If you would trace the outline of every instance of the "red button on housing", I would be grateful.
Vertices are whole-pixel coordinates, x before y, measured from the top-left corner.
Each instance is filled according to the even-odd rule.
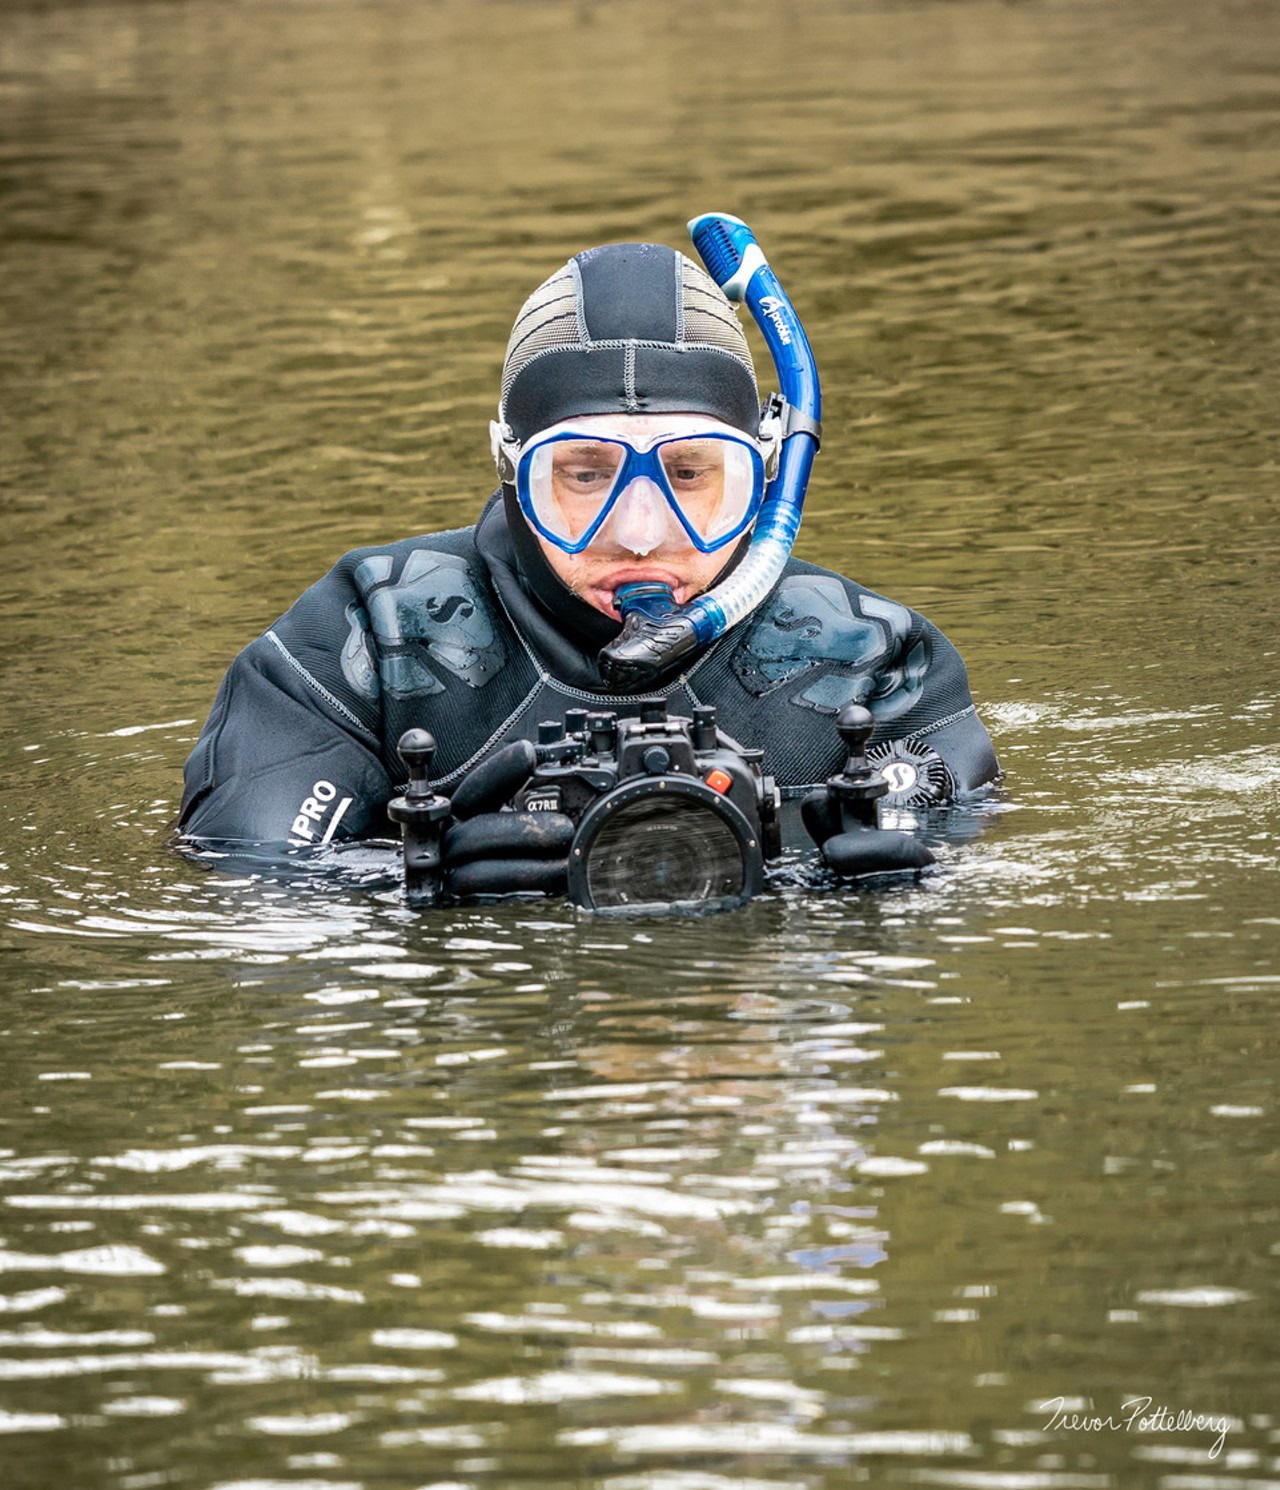
[[[705,784],[715,791],[721,794],[727,793],[732,784],[732,778],[728,772],[720,768],[713,768],[704,779]]]

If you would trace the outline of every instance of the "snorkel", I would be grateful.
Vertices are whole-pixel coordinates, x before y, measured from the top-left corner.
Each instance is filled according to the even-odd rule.
[[[746,303],[769,348],[782,393],[771,397],[782,420],[782,442],[777,471],[766,489],[749,548],[741,563],[717,587],[679,607],[668,585],[650,582],[623,584],[615,594],[615,604],[624,621],[620,634],[599,653],[601,673],[610,689],[627,692],[648,687],[678,660],[712,643],[756,607],[777,583],[797,536],[807,484],[820,437],[821,394],[814,356],[802,325],[748,224],[726,213],[705,213],[688,222],[689,233],[708,272],[730,300]]]

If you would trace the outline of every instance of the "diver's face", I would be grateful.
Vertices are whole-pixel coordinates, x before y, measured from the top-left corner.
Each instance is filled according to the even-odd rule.
[[[620,619],[613,597],[621,585],[643,581],[664,583],[671,588],[676,604],[683,604],[709,588],[728,560],[731,550],[704,554],[693,545],[660,490],[643,476],[630,484],[593,540],[582,553],[571,555],[534,533],[551,568],[567,587],[609,618]],[[628,435],[638,442],[664,432],[671,419],[660,415],[631,415],[622,420],[615,416],[587,416],[573,422],[587,432],[595,426],[616,432],[623,423]],[[574,468],[567,474],[583,483],[590,473]]]

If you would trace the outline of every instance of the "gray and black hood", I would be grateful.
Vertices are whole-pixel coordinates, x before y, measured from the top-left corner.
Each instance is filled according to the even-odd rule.
[[[760,426],[760,400],[750,352],[734,307],[704,269],[671,248],[647,243],[622,243],[580,252],[532,293],[516,318],[504,360],[499,418],[521,442],[564,419],[595,414],[695,413],[721,420],[755,438]]]

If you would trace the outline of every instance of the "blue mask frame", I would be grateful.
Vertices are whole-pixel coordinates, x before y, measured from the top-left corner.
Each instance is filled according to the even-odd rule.
[[[753,524],[762,503],[766,485],[765,460],[756,444],[747,437],[713,431],[700,431],[695,438],[721,440],[749,453],[752,472],[752,493],[743,515],[729,531],[708,542],[688,521],[663,469],[659,454],[664,445],[684,443],[695,436],[679,433],[656,441],[650,449],[638,450],[625,440],[594,431],[566,429],[546,439],[534,439],[515,459],[515,487],[521,511],[537,534],[564,553],[573,557],[589,546],[632,483],[641,477],[648,478],[659,490],[694,548],[705,554],[717,552],[740,537]],[[612,490],[597,516],[576,540],[569,540],[547,528],[538,516],[530,489],[530,470],[534,454],[550,445],[570,441],[588,441],[616,446],[624,450],[624,458]],[[510,459],[516,452],[504,443],[504,453]]]

